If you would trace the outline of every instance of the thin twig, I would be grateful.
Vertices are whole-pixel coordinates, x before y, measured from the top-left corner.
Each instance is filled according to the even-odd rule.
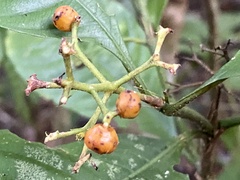
[[[129,37],[125,37],[124,39],[123,37],[124,42],[131,42],[144,45],[147,45],[147,42],[146,41],[142,39]]]
[[[208,118],[214,127],[217,128],[217,119],[218,115],[219,105],[221,94],[221,88],[220,86],[216,86],[214,101],[212,101],[210,110],[208,114]]]
[[[218,52],[217,52],[215,48],[213,49],[208,48],[202,44],[200,44],[200,48],[202,52],[209,52],[209,53],[217,55],[222,57],[224,55],[222,53]]]
[[[209,74],[213,75],[215,73],[207,66],[209,65],[207,65],[195,55],[191,58],[187,57],[180,57],[183,59],[189,61],[195,62],[205,69]]]
[[[202,85],[203,83],[201,80],[200,82],[196,82],[188,84],[180,85],[181,84],[176,84],[168,82],[167,83],[173,86],[178,87],[174,89],[171,89],[167,92],[171,93],[175,93],[183,89],[192,87]]]
[[[227,62],[231,59],[229,56],[228,50],[229,46],[233,44],[230,39],[229,39],[224,47],[219,46],[214,49],[217,50],[221,50],[223,54],[222,57],[224,57]]]
[[[206,9],[207,22],[208,26],[209,35],[208,36],[208,46],[211,48],[215,48],[218,43],[218,26],[219,8],[219,4],[218,0],[204,0],[204,9]],[[205,179],[214,179],[215,174],[212,170],[215,161],[214,154],[214,142],[212,145],[207,138],[205,141],[205,146],[207,147],[204,152],[201,163],[201,176]],[[215,132],[215,124],[217,119],[219,102],[220,95],[220,88],[218,87],[212,91],[211,94],[211,100],[213,105],[210,109],[210,112],[214,113],[213,114],[211,120],[212,118],[213,127]],[[209,67],[214,70],[212,71],[216,71],[220,68],[220,64],[217,60],[216,62],[216,58],[215,54],[210,54],[209,59]]]

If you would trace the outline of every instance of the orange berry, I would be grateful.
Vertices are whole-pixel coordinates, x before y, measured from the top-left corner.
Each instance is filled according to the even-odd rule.
[[[65,5],[57,8],[54,13],[52,19],[54,26],[61,31],[65,31],[66,32],[71,31],[71,27],[73,22],[79,21],[80,23],[80,18],[81,18],[79,14],[71,7],[67,5]]]
[[[125,118],[131,119],[136,117],[139,113],[141,108],[141,100],[139,96],[136,92],[130,90],[126,90],[120,93],[118,98],[116,102],[116,106],[118,114],[120,117]]]
[[[117,134],[115,130],[115,129],[110,126],[106,126],[102,124],[95,124],[94,126],[87,131],[84,138],[84,142],[88,148],[95,152],[99,154],[108,154],[113,152],[116,148],[119,142]]]

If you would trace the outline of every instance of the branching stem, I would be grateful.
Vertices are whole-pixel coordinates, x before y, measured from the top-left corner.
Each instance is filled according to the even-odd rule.
[[[74,48],[74,49],[76,52],[74,55],[79,59],[82,61],[82,62],[93,74],[100,82],[105,82],[107,81],[100,71],[96,68],[86,56],[81,50],[79,46],[78,45],[78,38],[77,33],[78,27],[78,23],[74,23],[72,27],[72,41]]]

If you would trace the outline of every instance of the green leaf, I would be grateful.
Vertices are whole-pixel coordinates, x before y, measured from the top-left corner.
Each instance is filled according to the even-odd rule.
[[[233,116],[235,117],[230,117],[223,119],[219,120],[219,127],[226,129],[236,126],[239,126],[240,124],[240,117],[238,116]]]
[[[43,39],[18,33],[14,33],[8,33],[7,44],[7,53],[10,59],[13,63],[17,71],[24,80],[25,80],[35,72],[40,80],[51,81],[52,79],[57,77],[65,71],[63,66],[62,57],[58,54],[58,50],[60,39],[48,38]],[[110,81],[115,80],[126,74],[126,72],[117,58],[102,48],[93,43],[88,43],[84,42],[80,44],[84,52],[94,64]],[[170,124],[172,128],[173,122],[167,117],[159,117],[159,113],[156,111],[152,114],[147,107],[146,115],[143,114],[138,118],[142,120],[135,121],[141,125],[141,130],[147,130],[162,137],[167,131],[166,124]],[[65,107],[66,107],[76,112],[88,117],[92,115],[96,107],[95,101],[87,93],[73,91],[71,97]],[[124,26],[127,31],[126,35],[145,38],[143,31],[138,26],[136,21],[131,20],[135,18],[121,6],[116,2],[111,5],[111,9],[118,7],[117,10],[117,18],[120,27]],[[150,57],[150,53],[146,47],[133,43],[128,43],[127,46],[130,51],[135,65],[139,65],[146,61]],[[157,95],[162,95],[163,89],[155,79],[158,77],[155,71],[150,70],[140,75],[145,79],[149,79],[147,83],[149,90],[156,92]],[[74,73],[76,80],[83,82],[90,83],[96,82],[91,74],[86,67],[81,69],[75,69]],[[42,90],[37,90],[36,92],[40,94],[45,98],[52,99],[57,105],[63,90],[57,89],[48,90],[44,89]],[[109,109],[114,109],[115,105],[114,98],[111,98],[108,104]],[[133,88],[132,85],[123,85],[127,88]],[[159,127],[164,130],[159,131],[159,128],[152,129],[152,127]],[[146,118],[153,123],[146,123]],[[19,91],[23,92],[24,88],[19,89]],[[85,104],[91,104],[91,106],[85,106]],[[25,46],[21,45],[24,41]]]
[[[240,148],[239,145],[240,139],[239,132],[240,134],[239,129],[239,127],[234,127],[230,128],[227,128],[229,129],[225,130],[221,137],[222,142],[223,142],[227,149],[232,150],[236,148],[236,149]]]
[[[147,0],[147,8],[149,16],[155,28],[158,28],[160,21],[161,20],[164,9],[166,6],[168,2],[168,0],[160,0],[162,1],[156,0]]]
[[[19,117],[21,117],[24,122],[29,123],[31,122],[31,112],[29,104],[30,104],[26,99],[26,97],[23,91],[19,91],[19,89],[23,89],[26,87],[26,83],[18,74],[15,70],[15,68],[10,60],[6,58],[6,59],[3,60],[3,68],[5,69],[6,73],[6,82],[5,87],[6,85],[8,89],[8,93],[11,97],[14,103],[14,108],[17,113]]]
[[[23,92],[19,91],[19,89],[23,88],[27,85],[26,84],[18,75],[18,74],[15,70],[15,68],[11,61],[8,58],[6,54],[6,43],[5,45],[7,32],[5,29],[0,28],[0,43],[1,41],[0,48],[0,56],[2,56],[0,60],[2,68],[3,68],[5,75],[4,82],[5,86],[4,88],[7,93],[11,96],[13,101],[15,105],[15,110],[17,113],[23,120],[24,121],[29,123],[31,118],[30,117],[30,109],[28,105],[29,104],[26,100],[25,96]]]
[[[54,27],[51,20],[54,12],[57,7],[64,4],[68,4],[76,9],[80,14],[82,18],[81,24],[79,30],[79,36],[82,40],[89,39],[93,39],[107,49],[115,54],[121,59],[131,59],[128,57],[128,53],[124,45],[118,30],[117,22],[112,18],[104,13],[101,8],[97,5],[97,1],[88,0],[86,1],[51,1],[47,3],[44,1],[38,1],[38,2],[30,0],[26,1],[23,3],[15,0],[9,1],[4,0],[0,2],[1,7],[7,7],[3,9],[5,10],[0,12],[0,18],[1,16],[0,25],[1,27],[5,28],[19,32],[25,33],[42,37],[52,37],[61,38],[65,36],[69,36],[71,33],[65,33],[61,32]]]
[[[36,73],[40,80],[49,81],[61,75],[65,71],[62,57],[57,53],[58,51],[60,40],[51,38],[45,39],[40,38],[18,33],[10,32],[7,37],[6,44],[7,55],[9,60],[15,65],[15,69],[24,80],[25,80],[32,74]],[[101,69],[101,71],[110,81],[119,78],[125,74],[124,69],[119,61],[117,61],[115,57],[102,48],[99,47],[87,53],[94,63],[98,69]],[[68,101],[65,107],[85,116],[90,117],[93,113],[97,105],[94,99],[88,94],[84,92],[80,92],[72,91],[71,93],[72,97]],[[52,100],[57,104],[58,104],[62,93],[62,89],[40,89],[33,93],[38,93],[44,98]],[[87,68],[83,68],[79,69],[74,69],[74,73],[75,79],[81,82],[90,83],[96,82],[93,76],[88,70]],[[26,87],[26,83],[25,86],[20,86],[17,89],[18,92],[24,94],[24,90]],[[115,105],[113,101],[110,106],[111,110]],[[22,42],[24,42],[28,45],[24,46],[23,47]],[[94,45],[90,44],[90,48],[93,49]],[[86,106],[86,104],[91,104],[91,106]],[[106,66],[103,64],[109,64]],[[113,72],[112,69],[116,69]]]
[[[9,58],[15,66],[15,69],[24,80],[34,73],[37,73],[39,79],[46,81],[50,81],[54,78],[58,77],[64,70],[63,61],[61,56],[57,54],[59,44],[59,40],[51,38],[45,39],[12,32],[8,34],[6,46],[7,46],[7,54]],[[153,108],[145,104],[144,104],[140,114],[137,118],[132,121],[121,119],[117,119],[116,122],[121,126],[131,123],[136,123],[139,128],[139,130],[145,133],[149,133],[165,139],[176,135],[173,118],[162,115]],[[125,75],[124,70],[119,61],[116,60],[112,54],[108,53],[103,49],[99,47],[94,49],[94,44],[83,44],[80,46],[84,46],[85,52],[101,72],[110,80],[114,80],[124,75]],[[92,115],[96,107],[96,103],[90,95],[84,92],[72,91],[72,96],[64,107],[65,107],[79,114],[89,117]],[[31,94],[30,97],[36,93],[41,95],[44,98],[52,100],[57,104],[58,104],[62,91],[61,89],[39,89]],[[74,74],[77,81],[90,83],[95,82],[92,75],[86,67],[81,69],[75,69]],[[154,78],[152,78],[148,81],[149,89],[153,89],[160,94],[163,90],[156,83]],[[108,109],[114,109],[117,96],[113,95],[107,104]],[[23,93],[26,86],[19,86],[16,90],[23,94]],[[148,71],[148,76],[153,77],[153,75],[152,71]],[[27,46],[22,46],[22,42],[26,42]],[[126,87],[130,89],[134,87],[127,85]],[[91,104],[91,106],[86,106],[86,104]],[[90,47],[85,48],[86,45]],[[103,65],[107,63],[107,66]]]
[[[44,1],[40,1],[36,2],[32,0],[27,1],[23,3],[15,0],[9,1],[5,0],[0,2],[0,7],[6,7],[3,12],[0,12],[0,27],[6,28],[12,30],[33,35],[44,37],[52,37],[61,38],[65,36],[70,36],[70,33],[63,33],[58,31],[53,25],[51,19],[54,12],[57,7],[64,4],[68,4],[73,7],[74,7],[77,12],[80,12],[81,18],[81,24],[79,30],[79,37],[84,41],[93,41],[97,43],[111,52],[120,60],[127,71],[131,71],[134,67],[128,52],[121,37],[118,27],[117,21],[112,17],[108,16],[101,8],[96,1],[91,0],[79,1],[52,1],[47,3]],[[143,84],[142,80],[139,78],[137,79]]]
[[[39,79],[46,81],[52,81],[52,79],[57,77],[65,71],[62,58],[61,56],[57,54],[59,44],[59,40],[51,38],[45,39],[40,38],[17,33],[12,33],[12,32],[8,34],[6,43],[7,55],[14,65],[15,65],[15,69],[21,77],[25,80],[31,75],[35,73],[37,74]],[[91,116],[96,108],[96,104],[90,95],[83,92],[79,93],[74,92],[73,90],[72,94],[74,98],[70,98],[66,106],[67,107],[76,112],[80,113],[85,116]],[[53,100],[57,105],[62,93],[62,89],[46,89],[40,90],[36,91],[44,98]],[[75,74],[77,80],[84,82],[92,82],[93,78],[86,68],[82,69],[83,70],[74,71],[74,76]],[[24,90],[26,87],[26,83],[24,87],[19,85],[18,91],[24,94]],[[87,103],[88,104],[94,104],[87,108],[83,105]],[[23,47],[22,42],[24,42],[28,45],[24,46]],[[36,93],[35,91],[32,95]]]
[[[71,174],[69,170],[71,166],[73,160],[71,156],[70,156],[65,152],[61,150],[55,150],[47,148],[39,143],[34,143],[26,141],[20,138],[13,134],[12,134],[5,130],[0,130],[0,157],[1,161],[0,166],[0,175],[1,179],[51,179],[53,176],[57,179],[72,179],[70,178],[76,179]]]
[[[5,51],[4,53],[5,49],[5,45],[6,31],[5,29],[0,28],[0,64],[2,62],[3,58],[6,58],[4,57]]]
[[[126,46],[130,55],[135,66],[139,66],[148,60],[151,55],[152,52],[150,52],[148,47],[144,46],[141,44],[136,43],[134,40],[138,40],[144,42],[146,41],[146,36],[144,32],[137,21],[135,16],[133,10],[132,11],[126,8],[127,5],[123,6],[123,2],[121,3],[114,1],[110,2],[107,7],[105,7],[108,13],[117,15],[115,17],[119,25],[122,36],[126,39],[132,39],[132,41],[126,41]],[[156,82],[156,79],[160,79],[156,69],[153,68],[143,72],[139,75],[144,81],[144,83],[147,87],[147,93],[154,95],[161,96],[163,95],[164,88],[160,82],[162,81],[158,80]],[[133,3],[131,2],[126,2],[129,3]]]
[[[32,73],[36,73],[41,80],[49,81],[57,77],[65,71],[63,66],[62,57],[57,53],[60,41],[59,39],[49,38],[44,39],[17,33],[11,33],[8,34],[7,47],[7,54],[15,66],[16,70],[25,81]],[[37,8],[38,4],[33,5],[32,13],[29,14],[31,7],[26,7],[27,18],[32,17],[36,19],[33,21],[29,21],[25,18],[24,22],[28,24],[27,28],[23,28],[20,20],[13,24],[9,22],[9,27],[14,30],[43,37],[53,37],[71,36],[67,33],[59,33],[51,24],[51,19],[52,13],[57,5],[53,4],[49,5],[43,4],[44,8],[41,11],[41,5]],[[102,73],[111,80],[115,80],[126,73],[120,62],[111,54],[100,47],[96,46],[96,40],[95,42],[87,43],[86,42],[80,43],[80,45],[84,51]],[[174,130],[170,131],[168,129],[174,129],[173,119],[162,115],[154,109],[145,108],[135,122],[139,125],[140,130],[162,137],[168,138],[175,134]],[[72,95],[65,107],[66,107],[78,113],[88,117],[92,115],[97,105],[90,95],[83,92],[72,91],[71,94]],[[126,35],[130,37],[136,37],[145,38],[144,34],[137,24],[136,20],[133,21],[134,17],[128,12],[118,3],[111,4],[112,9],[116,8],[119,11],[116,11],[117,15],[120,28],[124,25],[124,29],[127,31]],[[150,56],[148,49],[144,46],[133,43],[128,43],[127,46],[132,57],[135,65],[139,65],[146,61]],[[147,83],[148,89],[159,95],[162,95],[163,89],[155,79],[157,78],[157,74],[153,71],[150,70],[140,75],[146,79],[150,79]],[[87,67],[82,69],[75,69],[74,73],[76,80],[83,82],[90,83],[96,82],[92,76],[92,74],[88,72]],[[53,89],[49,90],[43,89],[33,93],[39,93],[44,97],[53,100],[57,105],[62,92],[62,89]],[[83,13],[88,14],[87,9],[83,9],[81,15],[83,21],[79,29],[81,34],[82,33],[88,34],[88,37],[80,36],[82,40],[96,39],[96,34],[84,29],[84,26],[90,27],[86,23],[86,18],[91,15],[84,15]],[[110,18],[109,16],[103,14],[99,15],[97,14],[101,12],[95,12],[94,16],[89,17],[89,19],[94,17],[96,14],[97,18],[103,18],[101,26],[110,26],[106,24]],[[108,104],[109,109],[115,109],[115,102],[113,97]],[[89,23],[95,28],[99,27],[98,22],[92,19]],[[118,38],[122,39],[119,34],[115,37],[115,31],[111,30],[116,42]],[[41,18],[41,23],[37,14],[40,11],[45,12]],[[49,27],[45,25],[39,25],[47,19],[49,22]],[[24,8],[19,12],[19,15],[24,14]],[[23,93],[24,89],[22,87],[17,90]],[[7,11],[0,12],[1,13],[10,13],[11,9]],[[100,29],[95,32],[104,33],[104,31]],[[4,21],[4,19],[0,19],[0,26]],[[29,4],[34,4],[35,2],[28,1]],[[128,85],[124,87],[132,88],[134,87]],[[104,34],[105,39],[109,39]],[[19,3],[15,6],[21,6]],[[73,7],[79,7],[79,4]],[[6,3],[10,3],[10,1],[6,1]],[[10,21],[14,21],[13,17]],[[36,25],[36,29],[32,27]],[[90,106],[86,106],[86,104],[90,104]],[[106,22],[102,23],[104,19]],[[38,28],[43,27],[41,30]],[[7,19],[11,17],[6,17]]]
[[[108,155],[100,155],[93,153],[92,161],[98,166],[99,170],[95,171],[88,162],[81,167],[79,174],[72,174],[71,170],[81,151],[82,146],[82,142],[76,142],[61,146],[57,148],[49,148],[42,144],[26,141],[5,130],[0,130],[0,175],[1,179],[74,179],[95,179],[95,178],[107,180],[110,179],[121,179],[128,178],[128,176],[134,176],[135,178],[154,179],[160,178],[171,179],[188,179],[186,175],[180,174],[176,172],[171,168],[179,161],[181,150],[194,136],[190,134],[186,134],[182,135],[171,143],[157,139],[141,137],[131,134],[120,136],[120,143],[116,151]]]

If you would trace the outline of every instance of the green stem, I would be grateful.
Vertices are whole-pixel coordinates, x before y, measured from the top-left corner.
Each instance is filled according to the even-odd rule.
[[[189,103],[194,100],[201,95],[205,93],[214,87],[215,87],[226,79],[223,79],[216,81],[202,88],[201,87],[201,86],[197,89],[191,93],[172,104],[166,104],[166,106],[162,107],[161,110],[164,114],[168,115],[172,115],[173,114],[185,106]]]
[[[101,113],[101,111],[100,107],[97,107],[94,114],[92,116],[84,127],[86,127],[88,129],[94,125],[94,123],[95,125]],[[104,96],[102,100],[103,103],[105,104],[111,95],[111,94],[110,92],[106,92],[104,95]]]
[[[137,38],[135,38],[127,37],[122,39],[126,42],[131,42],[140,44],[147,45],[147,42],[144,40]]]
[[[109,124],[110,124],[112,119],[118,115],[118,112],[116,111],[111,111],[109,112],[104,116],[103,123],[108,125]]]
[[[64,87],[62,97],[60,99],[59,105],[66,104],[69,97],[70,97],[70,93],[72,88],[72,83],[69,83],[68,85]]]
[[[107,114],[108,110],[104,103],[103,104],[102,98],[101,100],[98,94],[95,90],[91,90],[91,93],[98,105],[101,110],[103,115],[105,116]]]
[[[213,128],[210,122],[203,116],[196,111],[190,108],[186,107],[185,107],[181,109],[175,107],[167,103],[162,107],[164,108],[160,109],[162,113],[169,116],[173,116],[185,118],[189,120],[198,124],[204,131],[209,133],[212,134]],[[172,113],[169,113],[170,112]]]
[[[158,35],[156,46],[154,51],[154,55],[156,55],[160,56],[160,52],[163,42],[164,41],[167,34],[173,31],[169,28],[164,28],[161,26],[159,26],[159,31],[157,33],[157,37]]]
[[[105,92],[114,91],[118,88],[112,83],[108,81],[106,81],[102,83],[92,84],[88,84],[82,83],[75,81],[73,84],[73,88],[76,89],[80,89],[87,92],[91,93],[92,89],[93,90],[97,92]]]
[[[73,82],[72,83],[72,89],[77,90],[78,90],[86,92],[91,93],[92,89],[93,90],[97,92],[106,92],[113,91],[120,92],[124,90],[125,89],[121,87],[117,88],[112,82],[107,81],[102,83],[90,84],[80,82],[76,81],[75,81]],[[53,89],[60,88],[68,86],[70,82],[68,80],[62,79],[61,81],[61,85],[56,84],[58,83],[50,82],[46,82],[46,86],[43,88]]]
[[[77,135],[85,132],[96,123],[101,113],[101,110],[98,106],[96,110],[95,111],[95,112],[89,120],[87,124],[84,126],[80,128],[71,129],[70,131],[65,132],[61,132],[57,131],[49,134],[48,136],[46,133],[46,137],[44,143],[48,143],[47,142],[62,138],[77,134]],[[102,101],[104,103],[106,103],[109,98],[111,94],[112,93],[106,92],[108,93],[105,93],[103,98]]]
[[[118,87],[127,82],[133,78],[140,73],[153,66],[154,66],[154,64],[152,60],[152,56],[149,60],[137,68],[127,74],[121,78],[114,82],[114,84]]]
[[[213,126],[211,124],[206,118],[196,111],[190,108],[186,107],[183,108],[177,112],[175,116],[187,119],[191,121],[192,122],[194,122],[200,126],[204,132],[211,134],[213,133]]]
[[[150,57],[146,62],[137,68],[132,71],[121,78],[113,82],[105,81],[104,81],[100,83],[92,84],[88,84],[76,81],[72,82],[72,89],[85,91],[86,92],[91,93],[92,89],[93,90],[97,92],[105,92],[109,91],[120,92],[124,89],[121,87],[120,86],[125,83],[132,79],[137,75],[149,68],[157,66],[157,67],[161,67],[169,70],[176,71],[176,68],[180,67],[176,64],[168,64],[161,61],[157,61],[153,60],[153,57]],[[59,88],[59,86],[54,83],[48,82],[49,86],[46,88]],[[69,82],[70,81],[62,79],[64,80],[61,80],[61,85],[64,87],[68,85]]]
[[[78,27],[78,23],[74,23],[72,27],[72,40],[74,48],[74,49],[76,52],[74,55],[81,60],[84,65],[89,69],[100,82],[105,82],[107,81],[100,71],[98,71],[98,70],[90,61],[81,50],[79,46],[78,45],[78,38],[77,33]]]
[[[77,134],[81,132],[85,132],[87,130],[86,127],[82,127],[82,128],[71,129],[70,131],[62,132],[57,131],[49,134],[46,134],[46,139],[45,137],[44,143],[45,143],[55,140],[62,138],[63,138]]]
[[[219,128],[227,129],[232,127],[239,126],[240,124],[240,117],[230,117],[232,118],[223,119],[219,121]]]
[[[70,55],[63,55],[64,63],[66,72],[67,80],[72,81],[74,81],[74,75],[73,77],[71,62]]]

